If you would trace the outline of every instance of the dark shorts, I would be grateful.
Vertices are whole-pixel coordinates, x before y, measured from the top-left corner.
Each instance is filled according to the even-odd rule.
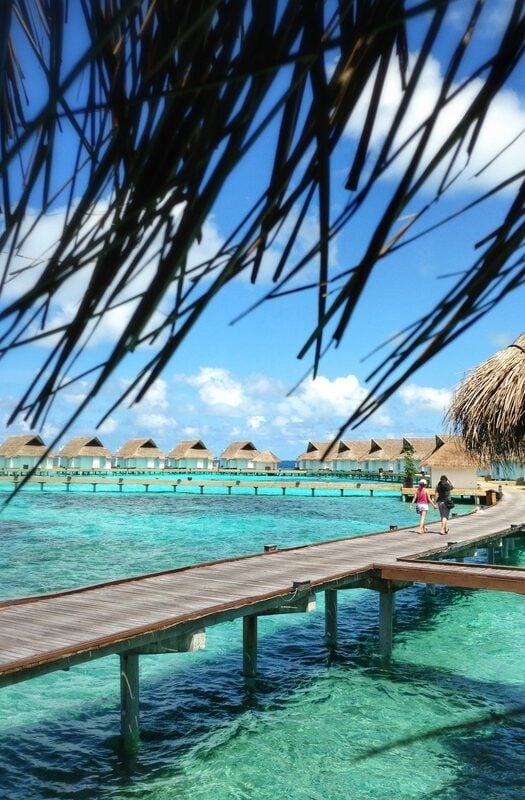
[[[442,500],[438,500],[438,509],[441,516],[441,517],[446,518],[448,519],[450,514],[450,508],[447,506],[446,501]]]

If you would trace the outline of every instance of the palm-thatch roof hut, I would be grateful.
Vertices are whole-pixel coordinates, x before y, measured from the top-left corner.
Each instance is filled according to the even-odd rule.
[[[104,446],[98,437],[81,436],[71,438],[62,448],[58,453],[60,466],[75,469],[110,469],[112,465],[112,454],[110,450]]]
[[[129,439],[116,453],[117,466],[124,468],[156,470],[160,469],[164,463],[164,453],[159,449],[154,441],[150,438]]]
[[[298,469],[313,470],[332,469],[333,461],[338,452],[339,442],[330,442],[308,441],[306,451],[297,457]]]
[[[450,426],[454,433],[461,436],[468,451],[489,462],[516,462],[525,463],[525,334],[522,334],[510,345],[497,353],[470,372],[455,391],[450,409],[447,416]]]
[[[443,437],[447,439],[421,462],[421,466],[430,471],[430,482],[432,486],[436,485],[442,474],[445,474],[455,487],[468,488],[476,488],[479,478],[480,470],[487,469],[487,465],[478,457],[468,452],[461,438],[457,437]]]
[[[53,453],[49,451],[47,446],[39,435],[34,433],[15,435],[8,437],[0,446],[0,467],[6,469],[30,469],[39,464],[41,468],[51,468],[53,465]]]
[[[230,443],[221,454],[220,459],[220,463],[222,467],[235,469],[254,469],[255,464],[254,459],[259,452],[255,445],[250,441],[237,441]]]
[[[403,446],[403,439],[379,439],[373,438],[370,443],[369,452],[363,460],[363,466],[371,472],[386,471],[400,471],[403,458],[402,452]]]
[[[180,442],[169,452],[167,456],[170,467],[188,469],[211,469],[213,466],[213,455],[211,452],[201,440],[185,440]]]
[[[281,459],[268,449],[266,449],[258,453],[254,458],[255,469],[270,470],[274,471],[278,469]]]
[[[332,460],[332,467],[334,471],[349,471],[361,469],[363,465],[363,461],[370,450],[370,440],[340,440],[337,446],[337,451]]]

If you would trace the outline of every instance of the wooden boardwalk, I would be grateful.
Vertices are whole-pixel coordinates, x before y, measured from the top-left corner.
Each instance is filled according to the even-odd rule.
[[[138,738],[138,657],[142,654],[199,649],[203,644],[203,631],[206,627],[239,617],[244,618],[244,673],[254,677],[256,669],[258,615],[309,611],[316,592],[325,591],[327,643],[335,646],[337,635],[337,590],[366,586],[380,591],[380,646],[385,657],[390,653],[392,634],[393,591],[412,582],[424,582],[525,593],[525,570],[483,565],[440,563],[428,559],[440,553],[460,553],[477,544],[492,546],[504,535],[525,527],[525,493],[506,493],[497,505],[451,521],[448,537],[437,536],[439,525],[429,525],[430,534],[422,536],[408,528],[204,564],[55,593],[0,602],[0,687],[111,654],[121,655],[122,732],[131,744]]]

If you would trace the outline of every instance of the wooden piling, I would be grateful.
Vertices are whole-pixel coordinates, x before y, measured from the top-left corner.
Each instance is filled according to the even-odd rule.
[[[256,677],[257,673],[257,615],[250,615],[243,617],[243,673],[244,677],[251,678]]]
[[[386,663],[390,660],[392,651],[393,633],[393,622],[395,599],[395,594],[389,586],[379,592],[379,647],[381,659]]]
[[[328,647],[335,648],[337,644],[337,618],[338,614],[337,597],[337,590],[331,589],[325,590],[325,640]]]
[[[125,654],[120,654],[120,684],[121,706],[121,728],[122,744],[125,752],[132,753],[138,749],[140,732],[139,725],[139,656],[135,654]]]

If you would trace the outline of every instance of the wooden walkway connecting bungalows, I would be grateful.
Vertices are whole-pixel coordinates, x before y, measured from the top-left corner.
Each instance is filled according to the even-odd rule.
[[[205,627],[243,617],[243,673],[254,678],[257,668],[257,618],[261,615],[310,611],[316,592],[325,591],[325,629],[327,645],[334,647],[337,641],[337,590],[366,586],[380,592],[379,637],[381,654],[388,659],[392,645],[392,626],[395,591],[417,581],[525,593],[525,570],[483,565],[442,563],[427,560],[439,554],[460,554],[472,546],[494,546],[503,536],[516,535],[525,527],[525,493],[505,493],[500,503],[485,510],[451,520],[448,538],[437,536],[438,525],[430,525],[431,535],[421,536],[409,528],[322,543],[213,562],[54,593],[0,602],[0,687],[111,654],[119,654],[121,669],[121,730],[126,749],[135,749],[139,735],[139,655],[193,650],[203,647]]]

